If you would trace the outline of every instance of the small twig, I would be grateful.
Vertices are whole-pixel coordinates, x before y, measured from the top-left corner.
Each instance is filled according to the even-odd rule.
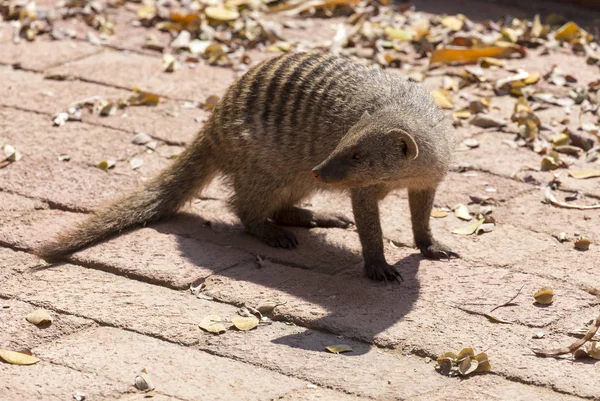
[[[490,322],[495,323],[507,324],[511,324],[513,323],[496,317],[490,314],[473,310],[469,309],[456,305],[455,306],[455,307],[465,312],[470,314],[482,316],[487,318]]]
[[[593,205],[589,206],[581,205],[570,204],[563,202],[558,201],[551,191],[551,187],[547,187],[544,193],[546,201],[552,205],[558,207],[569,209],[585,210],[596,209],[600,209],[600,203]]]
[[[518,297],[518,296],[525,285],[523,285],[518,291],[516,295],[514,295],[511,299],[504,303],[497,306],[490,310],[490,313],[495,311],[495,310],[500,308],[503,307],[515,305],[511,303]]]
[[[592,339],[600,327],[600,314],[596,319],[593,327],[587,332],[583,338],[566,347],[550,350],[535,349],[531,349],[537,356],[548,357],[552,357],[566,354],[575,352],[578,349],[591,339]]]

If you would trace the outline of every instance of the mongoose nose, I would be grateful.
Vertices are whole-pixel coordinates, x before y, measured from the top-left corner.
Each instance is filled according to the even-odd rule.
[[[312,172],[312,174],[315,179],[316,180],[320,180],[320,175],[318,170],[317,169],[313,169]]]

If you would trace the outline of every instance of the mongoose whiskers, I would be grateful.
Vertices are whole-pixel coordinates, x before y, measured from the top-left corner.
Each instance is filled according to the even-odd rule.
[[[433,238],[429,222],[436,189],[448,171],[453,145],[449,125],[442,112],[421,85],[345,58],[318,52],[287,54],[270,59],[252,68],[232,85],[218,104],[206,124],[185,151],[167,168],[143,186],[100,209],[73,229],[37,250],[37,254],[48,260],[54,260],[130,227],[154,221],[174,213],[197,194],[218,174],[228,177],[235,191],[229,203],[242,222],[247,232],[274,247],[293,248],[298,244],[295,234],[281,226],[326,227],[347,227],[352,221],[340,214],[317,212],[300,208],[297,204],[319,191],[343,191],[350,194],[355,222],[362,246],[366,276],[376,280],[398,280],[402,276],[385,260],[378,204],[390,191],[407,187],[415,243],[424,256],[436,259],[459,255]]]

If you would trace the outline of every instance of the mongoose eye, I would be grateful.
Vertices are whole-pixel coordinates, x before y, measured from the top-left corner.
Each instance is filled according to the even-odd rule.
[[[352,153],[351,158],[352,156],[352,160],[357,161],[361,159],[361,155],[357,152],[359,151],[354,150]]]

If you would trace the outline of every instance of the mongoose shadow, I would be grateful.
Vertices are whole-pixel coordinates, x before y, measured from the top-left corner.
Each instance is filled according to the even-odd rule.
[[[313,320],[300,322],[304,326],[371,343],[380,335],[400,321],[410,312],[419,296],[420,287],[416,276],[422,256],[415,250],[407,250],[410,255],[391,261],[401,273],[404,280],[403,284],[374,282],[364,276],[360,252],[339,246],[327,240],[327,230],[334,230],[339,234],[358,237],[356,233],[340,229],[318,229],[292,228],[300,242],[298,248],[291,250],[278,250],[270,247],[244,233],[240,222],[220,222],[208,214],[179,213],[175,218],[153,226],[158,232],[166,234],[177,234],[181,254],[194,264],[204,266],[203,261],[198,259],[200,253],[190,248],[188,238],[199,240],[198,246],[205,242],[233,248],[260,255],[266,260],[263,268],[254,263],[246,263],[231,269],[219,270],[216,274],[236,280],[252,283],[286,293],[295,298],[306,301],[312,308],[319,309],[319,314],[326,310],[327,315]],[[301,333],[277,338],[274,343],[302,349],[323,351],[322,347]],[[309,252],[311,256],[311,263],[304,264],[295,262]],[[368,351],[368,349],[355,349],[350,355],[359,355]],[[287,320],[292,316],[275,314],[276,319]],[[311,271],[320,274],[304,274],[303,270]],[[229,248],[222,248],[225,254]],[[292,260],[292,266],[285,260]]]

